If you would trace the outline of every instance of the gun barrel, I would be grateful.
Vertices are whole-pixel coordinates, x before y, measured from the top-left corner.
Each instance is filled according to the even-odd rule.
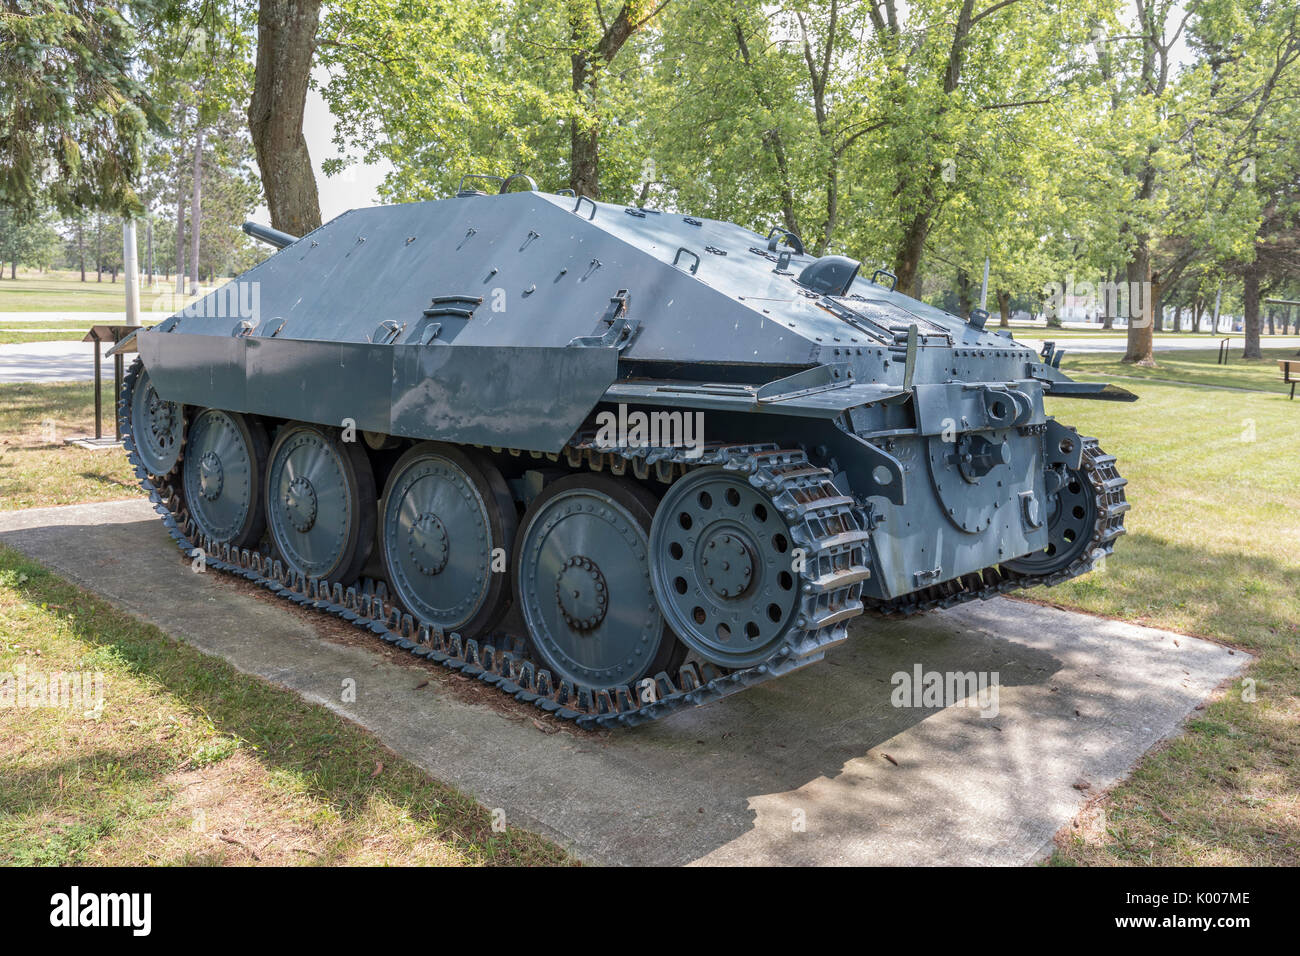
[[[281,249],[297,241],[298,237],[289,234],[261,224],[250,221],[246,221],[243,225],[243,230],[247,235]]]

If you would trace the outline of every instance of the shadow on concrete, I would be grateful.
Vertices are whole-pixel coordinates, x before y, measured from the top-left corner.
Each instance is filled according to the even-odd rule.
[[[598,733],[542,732],[527,706],[489,707],[468,699],[447,681],[419,692],[410,678],[419,661],[395,663],[375,645],[334,643],[270,595],[226,575],[194,575],[142,501],[29,512],[0,522],[2,540],[171,633],[351,718],[435,777],[473,794],[486,806],[505,808],[509,820],[554,838],[589,860],[616,863],[1024,863],[1033,859],[1090,795],[1074,785],[1084,779],[1094,793],[1122,777],[1148,747],[1174,730],[1198,700],[1247,661],[1216,645],[1163,632],[1004,599],[907,619],[859,618],[849,640],[819,664],[715,703],[636,730]],[[998,712],[990,718],[971,705],[895,707],[893,676],[919,667],[924,671],[997,674]],[[267,744],[266,758],[304,767],[303,754],[283,755],[247,700],[217,692],[206,682],[156,674],[173,692],[208,711],[222,731]],[[357,704],[337,704],[339,681],[363,673]],[[344,808],[383,781],[328,794]],[[326,754],[331,742],[298,738],[297,747]],[[78,624],[93,639],[93,621]],[[239,695],[258,693],[255,681]]]

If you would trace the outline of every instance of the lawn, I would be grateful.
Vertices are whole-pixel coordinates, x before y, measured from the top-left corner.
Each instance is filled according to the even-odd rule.
[[[40,321],[6,319],[3,313],[0,313],[0,344],[25,344],[37,342],[64,341],[82,341],[92,323],[84,320],[69,321],[65,320]],[[147,315],[141,317],[141,324],[147,328],[155,324],[162,318]],[[116,322],[97,322],[96,324],[121,324]]]
[[[103,311],[119,312],[125,309],[125,289],[119,273],[119,282],[111,282],[111,274],[105,273],[102,281],[96,281],[94,270],[87,272],[87,282],[81,282],[79,272],[67,270],[57,270],[47,273],[19,270],[17,279],[9,279],[7,270],[0,284],[0,323],[5,312]]]
[[[143,494],[121,450],[86,450],[64,444],[66,437],[94,435],[93,387],[90,382],[53,384],[0,384],[0,510],[116,499]],[[112,436],[116,407],[110,362],[106,363],[106,378],[102,391],[104,434]]]
[[[0,708],[0,865],[167,865],[565,864],[564,851],[523,830],[493,827],[491,813],[471,798],[433,780],[379,743],[369,732],[324,708],[198,652],[56,577],[0,545],[0,673],[47,677],[57,672],[82,674],[83,687],[95,686],[94,674],[102,674],[102,708],[91,694],[78,707]]]
[[[1275,393],[1184,387],[1154,382],[1124,382],[1142,397],[1136,405],[1051,399],[1048,412],[1101,440],[1130,482],[1128,528],[1104,570],[1036,595],[1062,606],[1209,637],[1258,656],[1247,676],[1254,681],[1254,698],[1235,683],[1187,723],[1185,733],[1146,757],[1131,778],[1102,799],[1086,822],[1062,840],[1053,862],[1108,864],[1300,864],[1300,498],[1300,406]],[[1205,368],[1184,368],[1194,380],[1216,375],[1212,357]],[[1165,375],[1180,374],[1172,364],[1163,368]]]
[[[1122,363],[1120,353],[1098,354],[1067,353],[1060,367],[1068,374],[1078,374],[1082,377],[1109,376],[1157,381],[1162,380],[1255,389],[1271,392],[1289,393],[1289,386],[1283,384],[1277,359],[1300,359],[1297,348],[1262,348],[1263,359],[1247,360],[1240,357],[1240,343],[1233,345],[1228,364],[1217,365],[1218,350],[1185,350],[1155,353],[1156,365],[1151,368]],[[1132,391],[1133,381],[1117,382]]]
[[[56,270],[46,273],[20,269],[17,279],[0,278],[0,343],[62,340],[68,336],[53,333],[54,329],[79,328],[84,335],[86,328],[85,322],[68,323],[59,321],[56,312],[96,312],[123,313],[125,309],[125,287],[122,281],[112,282],[109,274],[105,274],[102,282],[96,280],[93,272],[87,273],[87,282],[81,282],[78,271]],[[155,286],[149,287],[142,275],[139,302],[143,321],[147,324],[172,314],[192,299],[182,297],[178,301],[172,294],[175,285],[159,275]],[[6,317],[16,313],[51,313],[52,322],[23,320]],[[14,329],[31,329],[48,334],[27,335]],[[204,294],[228,280],[220,279],[216,285],[202,287]]]
[[[1067,357],[1067,367],[1090,374],[1135,374],[1120,383],[1141,395],[1137,404],[1050,399],[1048,412],[1100,439],[1130,480],[1128,530],[1104,570],[1029,598],[1207,637],[1252,653],[1253,701],[1235,683],[1189,720],[1184,733],[1144,758],[1131,778],[1103,797],[1062,837],[1052,862],[1059,864],[1300,864],[1300,504],[1300,406],[1279,393],[1275,362],[1215,366],[1213,351],[1161,355],[1146,379],[1112,355]],[[44,440],[40,423],[50,419],[58,429],[87,428],[90,406],[86,385],[16,386],[0,386],[2,508],[118,497],[136,492],[120,452],[81,453]],[[77,609],[96,607],[93,600],[24,564],[29,581],[5,591],[21,617],[0,618],[4,642],[67,657],[105,653]],[[178,691],[169,676],[162,684],[180,709],[200,702],[205,714],[221,713],[205,741],[245,741],[231,751],[253,787],[281,779],[285,769],[239,707]],[[113,743],[71,753],[64,759],[64,778],[136,772],[124,757],[137,751],[161,753],[172,744],[159,738],[151,706],[132,704],[130,716],[149,732],[138,733],[124,715]],[[50,818],[93,848],[101,839],[92,835],[123,813],[153,812],[120,793],[110,807],[91,800],[83,814],[69,802]],[[197,667],[188,649],[150,631],[149,646],[158,653],[140,679],[158,680],[158,669]],[[155,778],[164,806],[174,772],[160,756]],[[1259,391],[1180,386],[1155,379],[1180,377],[1205,384],[1223,382]],[[300,740],[303,761],[329,759],[333,748]],[[187,736],[166,759],[194,751]],[[127,853],[110,834],[111,854]],[[22,562],[8,555],[11,571]],[[362,779],[357,788],[381,785]]]
[[[1013,322],[1010,328],[1017,339],[1026,338],[1037,340],[1049,340],[1065,338],[1125,338],[1128,328],[1120,327],[1104,331],[1099,326],[1050,328],[1042,325],[1029,325]],[[1244,340],[1244,333],[1239,331],[1210,333],[1206,331],[1192,332],[1187,330],[1175,332],[1157,330],[1154,335],[1157,349],[1162,339],[1177,339],[1182,340],[1199,339],[1215,347],[1222,338],[1230,338],[1238,348]],[[989,330],[996,331],[999,326],[991,320]],[[1266,324],[1263,339],[1266,343],[1269,337]],[[1291,330],[1290,335],[1300,334]],[[1278,335],[1282,334],[1278,324]],[[1294,322],[1289,328],[1294,329]]]

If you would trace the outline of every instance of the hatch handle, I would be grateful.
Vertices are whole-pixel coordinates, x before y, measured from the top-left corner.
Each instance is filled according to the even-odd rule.
[[[520,171],[505,178],[502,182],[499,191],[500,194],[508,193],[512,184],[517,180],[521,180],[527,183],[529,191],[537,191],[537,184],[531,177]]]
[[[372,334],[370,340],[372,344],[387,344],[397,338],[406,328],[404,323],[399,325],[396,321],[389,319],[380,323]]]
[[[889,290],[894,292],[897,284],[897,276],[893,273],[885,269],[876,269],[871,278],[872,283],[878,285],[884,285],[878,280],[882,277],[889,279]]]
[[[591,213],[586,217],[589,221],[594,219],[597,209],[595,202],[590,197],[584,196],[579,196],[572,210],[573,213],[578,214],[583,202],[587,202],[591,207]]]
[[[505,182],[502,177],[486,174],[465,174],[461,178],[458,184],[457,193],[459,195],[465,192],[464,188],[466,180],[485,180],[500,185]]]
[[[684,247],[679,247],[671,265],[677,266],[683,253],[694,258],[694,263],[688,268],[691,274],[697,274],[701,261],[700,256],[696,253]]]
[[[784,240],[794,251],[798,255],[803,255],[805,250],[802,239],[795,233],[777,226],[771,229],[767,238],[767,247],[769,251],[775,252],[779,242]]]

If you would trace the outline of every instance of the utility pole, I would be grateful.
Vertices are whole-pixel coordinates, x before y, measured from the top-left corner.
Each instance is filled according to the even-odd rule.
[[[123,225],[124,253],[123,267],[125,284],[126,314],[125,325],[138,327],[140,323],[139,306],[139,277],[137,251],[136,225],[134,219],[126,218]]]
[[[147,268],[148,284],[151,291],[154,284],[154,263],[153,248],[152,225],[152,214],[150,213],[146,221]]]
[[[190,242],[191,248],[190,273],[190,295],[197,295],[199,291],[199,254],[200,250],[201,192],[203,130],[196,115],[195,151],[194,156],[192,187],[192,200],[190,222]]]

